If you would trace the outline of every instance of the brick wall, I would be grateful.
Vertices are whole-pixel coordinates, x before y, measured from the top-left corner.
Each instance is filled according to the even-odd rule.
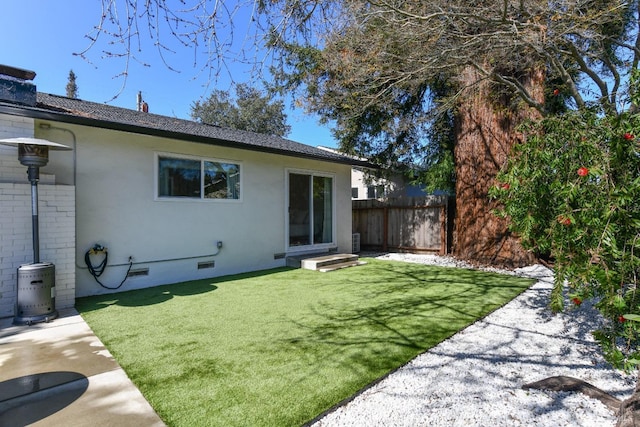
[[[56,287],[56,309],[73,307],[75,300],[75,191],[73,186],[38,185],[39,201],[40,260],[48,262],[54,262],[56,269],[55,283]],[[31,214],[31,191],[30,184],[14,183],[0,183],[0,318],[14,316],[16,300],[17,270],[19,266],[33,261]]]
[[[0,145],[0,182],[18,182],[23,181],[27,182],[26,168],[19,163],[17,159],[17,149],[14,147]],[[34,137],[34,120],[29,118],[5,115],[0,115],[0,139],[19,137]]]
[[[17,277],[17,269],[20,265],[33,262],[31,211],[31,186],[27,179],[26,168],[18,162],[16,148],[0,146],[0,318],[15,316]],[[55,263],[56,309],[72,307],[75,301],[75,186],[47,185],[56,181],[54,175],[41,174],[38,188],[39,204],[40,260]],[[34,132],[34,124],[32,119],[5,115],[0,115],[0,138],[25,137],[32,137]]]
[[[34,119],[30,118],[0,114],[0,139],[18,137],[34,137]]]

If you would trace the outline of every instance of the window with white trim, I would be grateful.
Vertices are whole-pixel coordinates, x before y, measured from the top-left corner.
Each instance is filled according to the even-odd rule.
[[[157,154],[157,198],[218,199],[239,200],[241,195],[241,164],[220,160],[191,158],[165,154]]]

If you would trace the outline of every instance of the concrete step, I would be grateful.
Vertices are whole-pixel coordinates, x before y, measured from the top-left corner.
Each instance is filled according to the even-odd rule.
[[[317,271],[322,272],[328,272],[338,270],[344,268],[354,267],[356,266],[365,265],[366,263],[367,262],[359,261],[351,261],[349,262],[340,263],[336,264],[333,264],[323,267],[318,268]]]
[[[331,254],[336,254],[336,252],[331,253],[324,251],[319,253],[312,253],[301,255],[292,255],[286,256],[286,266],[294,268],[302,268],[302,261],[306,259],[327,256]]]
[[[332,265],[337,264],[352,262],[357,262],[360,256],[353,254],[341,254],[337,253],[334,254],[310,258],[304,259],[301,262],[301,268],[305,269],[314,270],[318,270],[323,267],[327,267]]]

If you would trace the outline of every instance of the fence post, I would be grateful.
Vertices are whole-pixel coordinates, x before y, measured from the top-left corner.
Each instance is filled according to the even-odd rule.
[[[441,238],[440,255],[445,255],[447,248],[447,235],[446,230],[447,218],[446,205],[442,205],[440,214],[441,220]]]
[[[388,251],[388,229],[389,219],[388,217],[389,213],[389,209],[387,205],[386,204],[383,208],[383,246],[382,250],[385,252]]]

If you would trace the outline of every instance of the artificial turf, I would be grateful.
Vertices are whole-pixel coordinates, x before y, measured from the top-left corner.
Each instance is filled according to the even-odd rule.
[[[299,426],[483,316],[512,299],[531,284],[530,280],[487,272],[367,259],[368,265],[325,273],[296,269],[280,269],[188,282],[114,294],[80,298],[75,306],[168,426]]]

